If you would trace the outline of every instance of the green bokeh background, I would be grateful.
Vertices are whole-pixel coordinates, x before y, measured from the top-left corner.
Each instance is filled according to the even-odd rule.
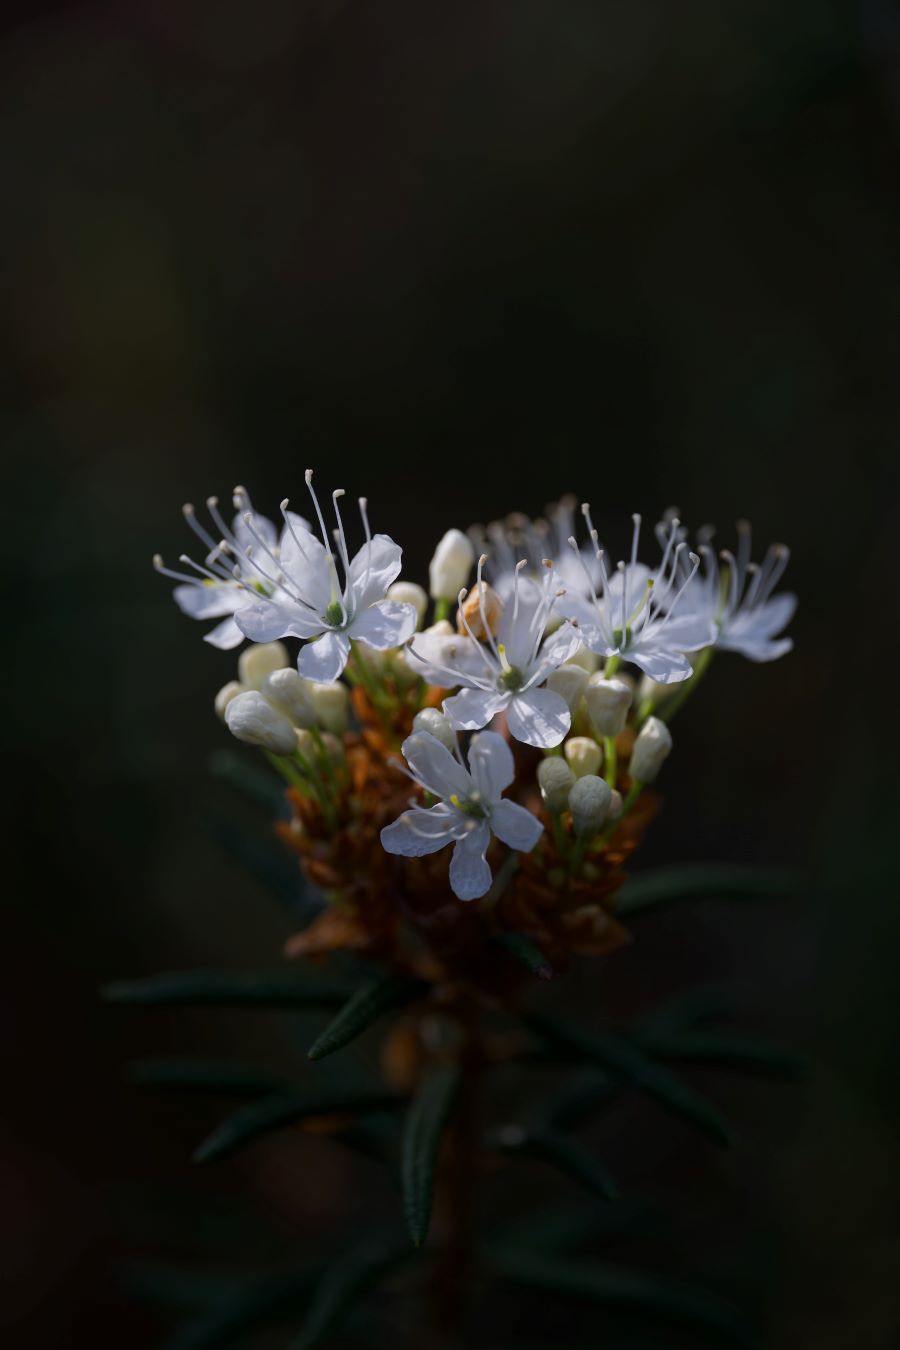
[[[302,494],[304,468],[369,499],[375,523],[405,544],[409,576],[421,575],[443,529],[542,505],[565,490],[590,499],[606,539],[626,541],[628,513],[677,506],[691,523],[752,518],[760,544],[783,538],[794,550],[787,581],[801,595],[792,656],[765,668],[723,657],[680,720],[646,862],[708,858],[799,864],[810,879],[801,898],[766,910],[699,904],[642,924],[636,944],[605,966],[579,971],[559,1000],[628,1011],[701,978],[731,983],[746,1025],[810,1049],[817,1069],[802,1088],[704,1081],[742,1127],[734,1158],[636,1133],[622,1166],[679,1214],[672,1254],[760,1315],[766,1345],[882,1350],[898,1332],[898,795],[891,723],[896,668],[900,17],[894,0],[582,3],[360,4],[345,0],[135,4],[20,7],[6,19],[1,59],[4,315],[11,342],[0,405],[4,449],[6,881],[2,1239],[8,1286],[0,1311],[16,1347],[156,1345],[163,1323],[121,1287],[117,1272],[140,1255],[264,1266],[289,1250],[339,1246],[349,1228],[390,1211],[391,1196],[327,1142],[263,1151],[242,1165],[197,1175],[185,1160],[216,1112],[123,1086],[122,1067],[134,1054],[195,1049],[278,1057],[294,1032],[267,1021],[194,1017],[126,1018],[97,1001],[101,981],[170,966],[268,963],[292,928],[288,916],[233,867],[209,832],[230,811],[263,830],[208,774],[208,756],[224,742],[210,700],[233,668],[176,609],[149,562],[157,548],[173,560],[188,541],[178,507],[246,482],[261,509]],[[574,1344],[599,1345],[596,1315],[568,1308],[563,1328]],[[402,1345],[417,1336],[394,1308],[386,1325]]]

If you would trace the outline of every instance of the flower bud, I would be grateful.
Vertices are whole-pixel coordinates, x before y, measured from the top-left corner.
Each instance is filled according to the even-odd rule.
[[[225,721],[230,731],[238,740],[253,745],[257,745],[277,755],[289,755],[295,751],[297,744],[297,733],[289,719],[269,703],[258,690],[247,690],[237,695],[229,702],[225,711]]]
[[[244,691],[244,687],[238,680],[232,680],[222,687],[215,696],[214,706],[216,715],[224,722],[226,709],[231,700]]]
[[[603,756],[601,748],[594,740],[588,737],[574,736],[565,742],[564,749],[566,761],[577,779],[587,775],[596,775],[601,767]]]
[[[482,581],[480,585],[481,595],[477,583],[469,592],[462,604],[462,613],[457,616],[457,628],[460,635],[467,636],[466,623],[476,639],[484,641],[488,639],[489,634],[497,636],[503,612],[503,603],[499,596],[488,583]]]
[[[328,732],[341,738],[347,730],[349,723],[349,694],[346,686],[339,681],[310,683],[309,691],[319,723]]]
[[[473,545],[467,536],[457,529],[452,529],[446,532],[438,544],[429,566],[429,586],[431,597],[436,601],[455,601],[460,591],[467,583],[475,555]]]
[[[547,687],[564,698],[571,712],[575,711],[588,683],[588,673],[582,666],[568,661],[552,672],[547,681]]]
[[[295,668],[289,667],[273,671],[264,678],[259,691],[276,709],[284,714],[297,728],[309,728],[315,726],[317,721],[316,709],[310,691],[310,683],[302,679]]]
[[[566,809],[569,795],[575,781],[574,774],[563,758],[558,756],[547,756],[540,763],[537,770],[538,783],[546,806],[554,815]]]
[[[633,692],[627,683],[615,677],[606,680],[599,671],[590,677],[585,694],[585,702],[589,719],[593,728],[598,735],[607,736],[616,736],[625,726]]]
[[[639,683],[638,698],[640,703],[648,701],[656,706],[666,701],[681,688],[681,682],[672,682],[667,684],[659,683],[645,674]]]
[[[399,581],[390,585],[386,593],[387,599],[412,605],[416,609],[417,619],[417,626],[422,623],[428,604],[428,597],[423,588],[416,583],[403,581]]]
[[[612,789],[608,815],[608,819],[615,820],[621,816],[623,807],[623,800],[622,796],[616,789]]]
[[[573,664],[580,667],[590,675],[596,671],[599,665],[599,657],[586,646],[582,644],[573,655],[569,657],[567,664]]]
[[[579,837],[590,837],[598,833],[606,820],[610,806],[612,792],[605,780],[595,775],[588,774],[578,779],[569,793],[568,805],[571,812],[574,832]]]
[[[446,637],[452,637],[456,636],[456,630],[449,620],[442,619],[424,629],[423,636]]]
[[[412,726],[413,732],[426,732],[434,737],[452,753],[457,745],[457,737],[450,724],[449,720],[439,709],[428,707],[417,713],[413,720]]]
[[[238,660],[239,679],[247,689],[258,690],[266,676],[273,671],[291,665],[290,656],[285,646],[280,642],[252,644],[241,653]]]
[[[420,671],[416,666],[415,661],[410,659],[407,648],[401,647],[390,651],[389,656],[390,672],[400,690],[410,689],[421,678]]]
[[[308,761],[313,762],[318,751],[318,747],[315,739],[309,730],[301,729],[296,731],[296,749],[301,756]]]
[[[632,778],[639,783],[652,782],[656,777],[664,761],[672,749],[672,737],[666,724],[651,715],[644,724],[635,741],[630,760],[629,769]]]

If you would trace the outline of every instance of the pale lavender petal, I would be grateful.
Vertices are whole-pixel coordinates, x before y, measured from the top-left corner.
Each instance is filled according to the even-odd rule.
[[[356,615],[347,631],[352,638],[360,641],[377,650],[385,650],[403,645],[415,631],[417,623],[416,610],[412,605],[402,602],[381,599]]]
[[[415,732],[403,741],[402,752],[410,768],[433,795],[442,798],[450,798],[453,794],[464,797],[472,792],[472,780],[469,774],[449,750],[428,732]]]
[[[253,642],[266,643],[288,636],[307,640],[317,636],[324,628],[320,621],[308,619],[303,611],[288,602],[258,600],[247,603],[236,612],[235,619],[242,633]]]
[[[449,876],[451,888],[460,900],[471,900],[482,897],[491,888],[492,874],[484,856],[490,841],[490,830],[486,822],[473,822],[470,828],[456,843],[451,861]]]
[[[512,849],[523,852],[531,852],[543,832],[543,826],[535,815],[519,804],[506,800],[501,800],[494,805],[490,814],[490,824],[494,834]]]
[[[571,727],[571,716],[566,701],[558,694],[548,689],[532,689],[514,697],[510,703],[507,715],[510,733],[517,739],[539,748],[552,748],[561,743]]]
[[[692,666],[685,656],[678,652],[660,648],[644,647],[637,645],[628,649],[625,655],[627,660],[637,665],[652,679],[659,683],[665,684],[677,682],[689,678],[692,673]]]
[[[512,753],[506,740],[495,732],[483,731],[472,737],[469,748],[468,757],[470,772],[483,801],[488,804],[499,799],[503,791],[514,780],[515,770]]]
[[[230,650],[240,645],[244,640],[244,635],[236,623],[233,617],[228,617],[204,635],[204,641],[221,650]]]
[[[316,682],[326,682],[337,680],[345,668],[350,650],[350,642],[344,633],[326,632],[314,642],[307,643],[301,650],[298,661],[298,669],[301,676]]]
[[[348,579],[348,584],[353,610],[365,609],[374,602],[384,598],[387,588],[397,577],[401,569],[402,548],[385,534],[377,534],[360,549],[351,561]]]
[[[383,846],[387,852],[405,857],[419,857],[439,851],[453,840],[459,816],[457,812],[442,803],[428,810],[418,807],[411,808],[390,825],[382,829],[380,837]]]
[[[243,592],[237,585],[228,582],[215,583],[195,585],[186,584],[175,587],[173,597],[181,611],[194,619],[203,619],[219,617],[233,613],[241,602]]]
[[[442,708],[456,731],[478,730],[484,727],[500,712],[509,705],[511,697],[509,693],[471,688],[463,688],[460,693],[444,700]]]

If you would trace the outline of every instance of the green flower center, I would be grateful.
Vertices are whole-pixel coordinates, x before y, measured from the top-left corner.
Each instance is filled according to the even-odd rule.
[[[515,692],[522,688],[523,682],[523,677],[521,671],[513,665],[501,672],[497,682],[498,688],[506,692]]]
[[[332,627],[339,626],[343,621],[344,614],[340,602],[335,600],[329,603],[325,610],[324,617],[327,624]]]
[[[613,643],[618,648],[625,646],[631,641],[633,633],[631,625],[626,625],[623,644],[623,631],[621,627],[617,627],[613,629]]]

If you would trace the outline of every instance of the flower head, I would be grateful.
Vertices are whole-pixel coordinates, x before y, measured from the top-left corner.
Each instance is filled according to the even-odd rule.
[[[196,517],[194,507],[188,502],[182,509],[185,520],[207,551],[202,566],[185,554],[178,561],[192,569],[192,574],[173,571],[165,566],[159,554],[154,557],[154,566],[161,574],[180,582],[173,594],[180,610],[199,620],[217,618],[223,620],[204,636],[204,640],[221,649],[233,649],[245,639],[235,620],[234,615],[258,596],[274,596],[279,586],[257,565],[252,548],[259,539],[269,557],[277,558],[291,528],[308,529],[307,523],[299,516],[286,516],[281,534],[270,520],[253,512],[249,496],[245,488],[238,486],[233,491],[233,503],[236,514],[230,528],[220,513],[218,497],[212,496],[206,502],[215,533],[211,533]],[[253,532],[247,524],[248,513],[253,521]]]
[[[760,565],[751,561],[751,529],[748,522],[742,521],[737,525],[738,543],[736,555],[725,549],[720,555],[727,568],[721,574],[715,553],[710,544],[712,529],[701,531],[698,549],[703,559],[703,566],[686,599],[686,609],[713,623],[715,648],[738,652],[756,663],[777,659],[791,650],[794,642],[789,638],[777,636],[789,622],[796,608],[797,598],[792,593],[772,594],[784,572],[790,557],[788,548],[780,544],[771,545]]]
[[[459,899],[470,900],[483,896],[489,890],[493,877],[485,856],[492,833],[512,849],[530,853],[544,829],[539,820],[525,808],[501,797],[515,777],[513,757],[507,742],[496,733],[485,731],[471,739],[468,754],[469,769],[435,737],[426,732],[414,732],[401,745],[411,778],[424,790],[440,800],[429,809],[414,804],[380,834],[386,851],[411,858],[433,853],[453,843],[454,847],[449,874],[450,885]]]
[[[661,562],[655,572],[637,560],[641,517],[634,514],[630,561],[620,561],[611,577],[591,519],[589,505],[582,508],[594,544],[600,579],[596,587],[590,577],[590,597],[568,591],[556,602],[560,613],[576,626],[586,647],[605,658],[615,657],[632,662],[661,684],[687,679],[693,670],[684,653],[705,647],[714,639],[715,631],[711,618],[702,612],[681,607],[684,596],[694,582],[700,559],[692,554],[686,576],[681,561],[686,545],[677,539],[679,522],[672,519]],[[576,556],[581,553],[573,536],[569,543]]]
[[[335,557],[312,481],[312,471],[307,469],[306,478],[321,532],[321,540],[289,514],[286,499],[281,508],[287,525],[277,556],[269,547],[250,512],[244,521],[258,548],[248,555],[258,561],[262,553],[273,592],[255,596],[236,613],[236,621],[244,635],[257,642],[269,642],[279,637],[294,636],[305,642],[297,662],[300,675],[317,682],[335,681],[346,667],[352,638],[380,651],[404,644],[416,629],[417,615],[413,605],[384,598],[400,570],[402,549],[385,534],[370,535],[365,497],[358,500],[366,542],[351,560],[338,501],[345,493],[339,488],[332,495],[336,524],[334,537],[337,553]]]
[[[477,640],[464,611],[465,592],[460,592],[458,616],[466,637],[420,634],[409,649],[427,679],[445,687],[462,686],[460,693],[444,700],[444,710],[455,731],[483,729],[498,713],[506,711],[510,733],[517,739],[540,748],[556,747],[564,738],[571,726],[571,715],[564,697],[542,686],[552,671],[565,662],[581,645],[580,637],[568,623],[545,638],[546,624],[559,594],[548,562],[542,587],[519,584],[519,574],[527,563],[522,559],[515,570],[513,593],[505,605],[495,634],[483,607],[482,571],[486,555],[478,563],[477,591],[481,613],[480,631],[485,633],[487,642]]]
[[[468,533],[489,557],[485,571],[493,587],[504,600],[513,594],[519,561],[525,559],[525,577],[539,583],[545,558],[551,560],[558,583],[577,593],[589,593],[590,584],[598,585],[599,577],[594,547],[585,545],[578,557],[573,556],[568,541],[574,532],[577,497],[569,494],[545,507],[545,516],[534,520],[520,513],[513,513],[501,521],[490,522],[487,527],[473,526]]]

